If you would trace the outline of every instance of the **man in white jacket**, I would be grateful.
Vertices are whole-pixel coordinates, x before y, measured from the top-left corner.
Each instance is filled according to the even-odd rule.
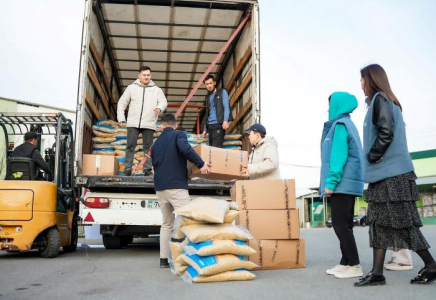
[[[248,136],[249,141],[252,146],[252,150],[249,157],[248,165],[244,167],[241,175],[250,179],[281,179],[279,167],[279,159],[277,147],[278,145],[275,139],[271,136],[266,136],[266,130],[264,126],[258,123],[253,125],[248,129],[245,132]]]
[[[131,176],[132,170],[133,160],[138,137],[141,132],[142,136],[144,153],[146,153],[151,147],[158,117],[167,107],[167,100],[161,88],[157,87],[151,79],[151,69],[146,66],[142,66],[139,70],[138,79],[132,84],[128,86],[119,100],[117,108],[117,117],[120,124],[125,122],[125,111],[129,106],[127,121],[127,143],[125,159],[125,167],[124,176]],[[145,176],[151,176],[151,159],[149,158],[143,166]]]

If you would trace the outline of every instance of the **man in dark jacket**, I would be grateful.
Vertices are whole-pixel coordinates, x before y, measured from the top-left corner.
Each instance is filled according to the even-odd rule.
[[[14,157],[23,157],[32,158],[36,162],[37,166],[43,170],[46,174],[50,174],[50,169],[48,165],[41,156],[40,151],[36,148],[38,143],[37,134],[34,132],[27,132],[24,136],[25,142],[19,146],[15,148],[11,156]]]
[[[209,165],[202,160],[192,148],[183,132],[175,130],[177,126],[176,120],[174,114],[164,114],[161,120],[163,131],[151,148],[151,155],[154,172],[154,186],[163,217],[163,221],[160,232],[160,267],[163,268],[169,267],[168,261],[169,253],[169,244],[174,221],[174,210],[187,204],[190,200],[188,192],[188,180],[187,159],[201,169],[201,174],[207,174],[210,170]]]
[[[225,133],[229,126],[229,122],[233,120],[230,107],[228,94],[225,89],[217,89],[215,79],[213,75],[207,75],[204,80],[204,84],[208,92],[205,100],[206,112],[206,125],[203,134],[203,139],[208,132],[209,136],[209,145],[212,146],[222,148],[223,146]]]

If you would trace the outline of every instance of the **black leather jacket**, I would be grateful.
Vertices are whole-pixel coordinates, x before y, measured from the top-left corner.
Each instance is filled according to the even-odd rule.
[[[392,105],[391,101],[382,95],[378,95],[374,100],[374,107],[372,120],[374,125],[377,129],[377,136],[367,156],[367,160],[371,163],[376,163],[380,161],[394,138],[393,133],[394,121],[393,116]]]

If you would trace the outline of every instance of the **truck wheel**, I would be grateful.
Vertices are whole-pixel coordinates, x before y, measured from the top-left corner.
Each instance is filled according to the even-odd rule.
[[[121,241],[122,247],[126,247],[133,242],[133,237],[132,235],[129,235],[125,236],[121,236]]]
[[[46,245],[41,249],[39,249],[39,255],[44,258],[53,258],[57,256],[59,252],[60,246],[60,236],[58,231],[57,228],[49,228],[49,229],[45,231],[43,238],[44,241],[46,241]]]
[[[119,236],[103,235],[103,245],[104,245],[106,249],[121,249],[122,247],[121,237]]]
[[[67,246],[63,246],[63,251],[67,253],[74,252],[75,252],[77,248],[78,238],[78,226],[76,221],[74,221],[73,224],[71,234],[71,241],[69,245]]]

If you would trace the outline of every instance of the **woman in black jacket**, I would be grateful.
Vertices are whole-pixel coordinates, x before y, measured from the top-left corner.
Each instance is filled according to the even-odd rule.
[[[377,285],[386,283],[383,273],[383,265],[387,249],[397,250],[402,249],[409,249],[415,251],[421,258],[425,265],[411,282],[415,284],[426,284],[436,280],[436,263],[428,250],[429,245],[419,229],[422,225],[416,206],[416,202],[419,198],[414,169],[408,150],[401,105],[391,90],[387,75],[381,66],[374,64],[361,69],[361,85],[367,99],[368,110],[365,118],[363,138],[363,149],[365,157],[365,182],[369,183],[366,198],[368,205],[368,217],[370,245],[373,249],[373,267],[370,273],[355,283],[355,286]]]

